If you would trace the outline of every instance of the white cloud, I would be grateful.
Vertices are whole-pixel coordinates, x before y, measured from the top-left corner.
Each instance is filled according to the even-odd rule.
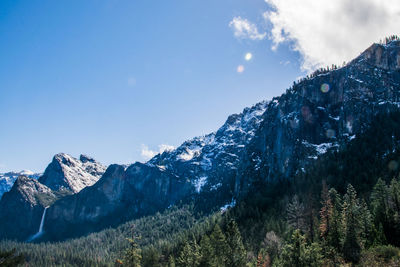
[[[266,37],[266,33],[260,33],[258,30],[256,25],[250,22],[246,19],[244,19],[239,16],[238,17],[234,17],[232,21],[228,25],[233,29],[235,37],[241,39],[261,40],[265,38]]]
[[[175,149],[175,147],[170,145],[164,144],[159,145],[159,151],[155,151],[150,149],[146,145],[142,144],[141,155],[145,160],[148,160],[152,158],[156,155],[165,151],[170,151]]]
[[[273,50],[283,42],[292,42],[294,50],[298,51],[303,57],[302,69],[308,71],[323,66],[334,64],[340,65],[343,61],[348,61],[357,56],[370,45],[389,35],[400,34],[400,1],[395,0],[303,0],[265,0],[273,9],[263,15],[271,25],[270,37],[274,43]]]

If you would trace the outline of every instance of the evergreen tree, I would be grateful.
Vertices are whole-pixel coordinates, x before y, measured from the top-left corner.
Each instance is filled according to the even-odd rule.
[[[168,263],[168,267],[176,267],[175,259],[173,255],[172,254],[169,258]]]
[[[131,238],[127,238],[127,239],[129,243],[129,247],[125,252],[124,258],[122,262],[124,266],[135,267],[140,267],[141,265],[141,261],[142,257],[141,254],[141,250],[137,244],[136,241],[135,233],[133,227],[131,230]]]
[[[143,250],[142,255],[142,263],[143,267],[155,267],[160,266],[160,253],[154,246],[150,246]]]
[[[193,239],[190,243],[186,241],[180,254],[177,260],[178,265],[180,266],[191,267],[195,267],[200,266],[201,255],[200,252],[200,248],[195,239]]]
[[[321,202],[322,206],[320,212],[320,227],[319,227],[321,238],[326,242],[330,234],[332,226],[333,214],[333,205],[332,200],[327,187],[326,183],[324,183],[321,195]]]
[[[282,254],[280,258],[276,263],[274,261],[274,266],[293,267],[316,267],[322,265],[322,260],[321,249],[317,243],[313,243],[308,246],[305,236],[301,234],[300,230],[296,229],[293,233],[290,242],[286,244],[283,250]]]
[[[346,261],[350,261],[354,263],[358,262],[360,257],[361,249],[359,237],[360,226],[361,222],[359,220],[359,206],[356,191],[350,183],[347,188],[347,191],[344,197],[343,208],[343,219],[344,231],[345,235],[343,247],[343,254]]]
[[[370,212],[366,203],[363,199],[360,204],[360,230],[361,228],[360,237],[360,241],[362,245],[362,247],[367,249],[373,245],[375,237],[375,228],[373,222],[373,217]]]
[[[305,222],[305,217],[304,219],[305,214],[305,210],[303,204],[301,204],[297,195],[294,195],[291,202],[288,204],[287,209],[287,216],[288,224],[294,228],[295,229],[299,229],[304,231],[305,227],[306,229]]]
[[[228,264],[229,266],[238,267],[245,266],[246,264],[246,251],[243,244],[242,239],[237,223],[233,220],[228,224],[227,231],[227,241],[228,245],[230,248],[230,256],[228,260]]]
[[[388,189],[385,182],[380,178],[379,178],[372,191],[371,196],[371,206],[375,224],[376,225],[382,224],[382,225],[386,224],[388,220],[387,215],[388,217]]]
[[[390,243],[397,246],[400,246],[400,184],[398,180],[392,179],[389,187],[388,210],[388,220],[387,225],[384,225],[386,236],[389,242]]]
[[[217,224],[216,224],[210,236],[210,240],[211,244],[212,245],[215,252],[215,255],[217,266],[227,266],[228,262],[228,257],[231,253],[230,248],[227,243],[226,238],[219,225]]]
[[[211,266],[209,267],[217,266],[217,262],[215,254],[215,251],[212,245],[211,246],[210,238],[206,235],[204,235],[201,240],[200,242],[201,258],[200,266],[205,267]]]

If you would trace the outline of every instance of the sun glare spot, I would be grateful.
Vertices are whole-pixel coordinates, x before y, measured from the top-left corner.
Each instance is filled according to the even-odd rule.
[[[243,65],[239,65],[237,68],[237,72],[239,73],[243,73],[245,69]]]
[[[246,53],[245,58],[246,61],[250,61],[251,60],[253,56],[252,53],[248,52],[250,53]]]

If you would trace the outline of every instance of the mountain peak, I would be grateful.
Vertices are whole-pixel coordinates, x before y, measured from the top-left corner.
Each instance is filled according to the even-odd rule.
[[[39,204],[39,200],[36,198],[38,193],[48,194],[53,196],[51,189],[44,185],[38,182],[36,179],[30,178],[24,175],[20,175],[15,182],[9,193],[14,195],[17,191],[19,193],[24,200],[32,204],[30,205],[35,205]]]
[[[387,70],[400,70],[400,40],[391,40],[384,44],[376,43],[373,44],[363,52],[360,56],[356,58],[353,62],[361,63],[365,63],[371,65]]]
[[[70,155],[63,153],[58,153],[53,158],[53,160],[46,169],[42,177],[40,177],[39,181],[54,190],[66,189],[74,193],[77,193],[85,187],[93,185],[94,183],[98,181],[105,171],[106,167],[96,161],[92,158],[82,154],[78,160]]]

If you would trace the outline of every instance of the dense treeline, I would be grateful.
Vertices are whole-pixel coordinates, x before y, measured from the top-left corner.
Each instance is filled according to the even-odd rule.
[[[127,266],[252,266],[343,266],[347,264],[353,264],[363,266],[400,266],[400,251],[398,247],[400,228],[400,181],[395,177],[388,185],[380,178],[373,188],[368,201],[359,197],[353,186],[348,184],[345,195],[340,194],[333,188],[329,189],[324,183],[321,195],[320,209],[318,213],[311,215],[306,212],[305,206],[295,194],[289,203],[285,213],[287,227],[284,233],[277,233],[272,230],[263,235],[263,239],[256,250],[246,249],[237,223],[227,214],[210,229],[204,229],[203,235],[198,232],[189,234],[181,243],[175,243],[178,247],[169,251],[158,251],[154,247],[141,250],[135,243],[134,239],[130,239],[131,246],[126,252],[124,260],[117,261],[120,265]],[[250,238],[247,242],[255,242]]]
[[[161,214],[160,213],[129,222],[114,229],[107,229],[100,232],[91,234],[85,237],[70,240],[63,242],[32,244],[34,243],[23,243],[12,241],[0,241],[0,251],[8,251],[12,248],[16,248],[18,253],[22,253],[29,264],[33,266],[114,266],[115,260],[120,257],[128,246],[130,242],[125,238],[129,237],[132,227],[142,236],[138,243],[142,247],[153,247],[158,250],[161,248],[167,249],[174,243],[181,243],[186,237],[189,228],[193,232],[200,231],[199,229],[208,225],[212,225],[219,220],[220,214],[208,217],[202,218],[194,216],[192,206],[184,206],[180,208],[172,208]]]

